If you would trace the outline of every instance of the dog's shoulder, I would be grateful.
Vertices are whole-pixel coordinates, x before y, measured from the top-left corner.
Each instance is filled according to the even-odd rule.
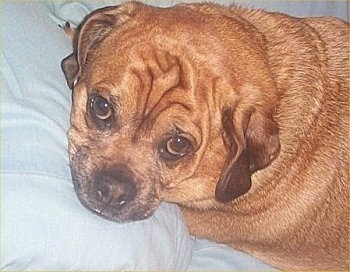
[[[249,9],[238,6],[234,6],[229,9],[234,13],[250,23],[264,36],[268,50],[270,61],[275,62],[282,58],[283,60],[282,66],[291,65],[295,66],[295,61],[302,60],[299,67],[307,66],[307,58],[311,65],[316,64],[318,65],[323,64],[327,66],[326,71],[332,76],[341,77],[343,82],[348,81],[349,61],[349,23],[337,18],[331,17],[310,17],[302,18],[290,16],[291,15],[275,12],[269,12],[259,9]],[[310,59],[311,55],[315,59]]]

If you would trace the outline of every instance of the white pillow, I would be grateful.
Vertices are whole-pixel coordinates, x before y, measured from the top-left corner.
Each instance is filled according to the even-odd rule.
[[[177,206],[164,203],[151,218],[143,221],[126,224],[113,223],[94,215],[83,207],[76,198],[71,181],[67,155],[67,130],[69,126],[69,117],[71,93],[67,86],[59,62],[72,51],[70,43],[53,18],[52,6],[43,2],[4,2],[3,6],[2,19],[2,44],[1,151],[2,160],[1,171],[1,270],[151,270],[186,270],[192,255],[192,242]]]

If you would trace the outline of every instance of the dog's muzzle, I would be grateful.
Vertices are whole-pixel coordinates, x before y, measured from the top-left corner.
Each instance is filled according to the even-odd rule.
[[[121,223],[146,219],[152,214],[159,204],[159,200],[156,196],[154,188],[143,194],[132,172],[126,165],[115,165],[110,168],[102,168],[94,171],[91,176],[72,167],[72,175],[75,190],[79,199],[84,206],[95,213],[109,220]]]
[[[135,199],[137,194],[137,188],[132,175],[126,167],[120,166],[113,169],[107,170],[103,170],[95,174],[95,176],[93,179],[93,187],[97,195],[96,196],[97,201],[106,209],[122,209],[126,205],[127,205]]]
[[[159,205],[161,201],[157,193],[158,180],[158,176],[146,175],[148,180],[144,180],[131,169],[130,166],[124,163],[113,163],[103,160],[99,160],[99,164],[95,163],[94,157],[90,155],[90,150],[84,147],[79,147],[76,152],[70,154],[70,164],[73,183],[75,191],[81,203],[87,208],[103,218],[120,223],[142,220],[150,217]],[[156,169],[150,169],[149,173],[157,173]]]

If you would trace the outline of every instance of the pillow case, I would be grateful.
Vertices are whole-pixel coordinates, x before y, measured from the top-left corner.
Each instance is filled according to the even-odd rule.
[[[70,42],[53,19],[52,7],[50,3],[38,2],[4,2],[2,6],[2,60],[1,73],[2,77],[1,100],[1,264],[1,270],[186,270],[192,255],[192,242],[177,206],[164,203],[151,218],[143,221],[125,224],[110,222],[91,213],[80,204],[74,192],[69,169],[67,151],[67,132],[69,125],[69,117],[71,93],[67,86],[59,62],[72,51]]]

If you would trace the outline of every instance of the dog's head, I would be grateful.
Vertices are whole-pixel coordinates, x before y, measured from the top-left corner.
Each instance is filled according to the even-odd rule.
[[[70,160],[75,188],[82,203],[90,209],[111,220],[126,221],[143,219],[151,215],[162,200],[200,207],[206,207],[235,199],[250,190],[252,173],[269,165],[279,153],[278,127],[272,118],[276,101],[276,89],[267,65],[264,38],[247,22],[232,14],[225,14],[219,7],[207,5],[181,5],[166,9],[151,7],[134,2],[119,6],[101,9],[92,13],[81,27],[74,53],[63,60],[62,65],[68,84],[73,90],[73,104],[69,137]]]

